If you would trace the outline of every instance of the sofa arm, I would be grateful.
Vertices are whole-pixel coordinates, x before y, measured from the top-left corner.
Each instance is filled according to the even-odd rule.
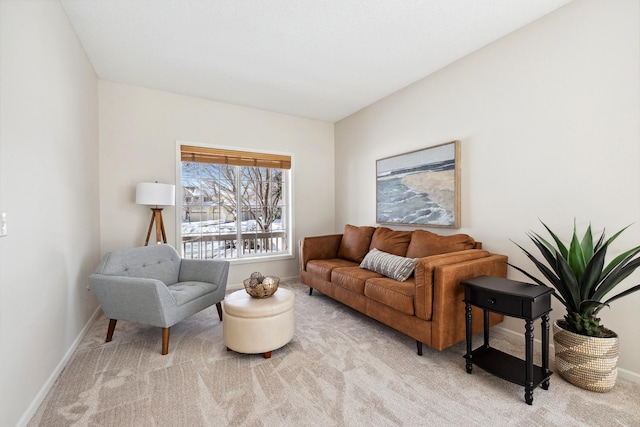
[[[320,259],[330,259],[337,258],[337,256],[342,238],[342,234],[332,234],[334,235],[313,236],[300,239],[299,244],[299,263],[300,271],[306,271],[306,265],[309,260]]]
[[[94,273],[90,275],[91,286],[107,318],[142,323],[160,327],[168,327],[171,319],[166,319],[163,313],[169,312],[167,308],[176,306],[175,300],[164,283],[159,280],[144,278],[105,275]]]
[[[185,259],[183,258],[180,265],[179,282],[187,282],[192,281],[210,283],[218,286],[215,292],[215,298],[220,301],[224,299],[227,285],[230,262],[225,260],[217,260]]]
[[[434,272],[436,268],[446,265],[458,265],[476,259],[489,257],[491,255],[488,251],[473,249],[429,256],[417,260],[414,273],[415,277],[415,313],[417,317],[426,320],[431,320],[433,315],[434,297]]]
[[[461,281],[482,275],[496,276],[506,278],[507,274],[507,256],[494,254],[487,257],[471,260],[456,264],[443,265],[436,268],[434,272],[432,330],[432,347],[441,350],[465,339],[466,329],[466,315],[464,299],[464,290],[459,281]],[[474,334],[482,329],[482,316],[476,315],[474,319]],[[491,325],[499,323],[503,317],[491,312]]]

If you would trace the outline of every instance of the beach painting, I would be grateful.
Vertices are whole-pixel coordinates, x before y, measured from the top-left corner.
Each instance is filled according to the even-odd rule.
[[[376,160],[377,223],[384,224],[423,225],[438,227],[460,228],[459,177],[459,159],[460,141],[453,141],[447,143],[395,156]]]

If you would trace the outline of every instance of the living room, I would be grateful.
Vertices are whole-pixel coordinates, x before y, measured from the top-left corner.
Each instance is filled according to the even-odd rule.
[[[7,212],[8,234],[0,238],[0,308],[2,425],[26,424],[81,339],[99,304],[87,287],[88,278],[104,253],[113,249],[142,245],[149,210],[134,203],[135,184],[145,181],[176,182],[176,140],[292,153],[294,158],[294,242],[305,236],[341,232],[345,224],[375,225],[375,160],[455,140],[461,140],[461,229],[436,230],[439,234],[468,233],[491,252],[508,255],[511,263],[525,266],[528,261],[513,242],[526,245],[528,230],[541,231],[540,219],[570,234],[574,219],[582,230],[590,221],[594,229],[612,232],[637,221],[640,214],[640,199],[636,196],[640,180],[640,40],[639,3],[635,0],[577,0],[391,95],[335,123],[255,109],[98,79],[60,4],[56,1],[2,1],[0,8],[0,211]],[[603,322],[621,336],[619,376],[640,383],[640,342],[636,331],[639,293],[614,303],[601,312]],[[253,271],[270,271],[286,279],[298,276],[297,260],[232,265],[228,284],[238,284]],[[620,248],[633,247],[640,241],[640,225],[635,224],[615,242]],[[503,328],[520,334],[522,324],[506,319]],[[176,209],[165,209],[165,224],[176,224]],[[168,242],[176,244],[176,227],[167,226]],[[552,319],[562,315],[561,306],[553,306]],[[524,278],[510,269],[510,278]],[[628,284],[638,283],[637,273]]]

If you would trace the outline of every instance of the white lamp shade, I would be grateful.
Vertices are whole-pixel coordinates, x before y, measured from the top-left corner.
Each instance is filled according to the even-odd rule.
[[[154,183],[138,183],[136,189],[136,204],[149,205],[158,205],[173,206],[175,203],[175,186],[170,184]]]

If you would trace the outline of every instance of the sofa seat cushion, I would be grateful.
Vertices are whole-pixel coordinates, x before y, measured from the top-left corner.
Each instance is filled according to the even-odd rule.
[[[369,270],[363,269],[358,266],[354,267],[343,267],[334,269],[331,274],[331,282],[335,285],[352,291],[361,295],[365,294],[364,293],[365,282],[369,279],[385,277],[383,275]]]
[[[323,280],[330,281],[331,279],[331,273],[334,268],[345,267],[352,267],[360,265],[355,262],[343,259],[337,258],[333,259],[329,259],[311,260],[307,262],[306,270],[310,273],[323,279]]]
[[[365,296],[382,304],[386,305],[407,315],[415,315],[414,304],[415,280],[413,277],[403,282],[399,282],[389,278],[384,277],[382,278],[373,278],[366,281],[364,291]]]

